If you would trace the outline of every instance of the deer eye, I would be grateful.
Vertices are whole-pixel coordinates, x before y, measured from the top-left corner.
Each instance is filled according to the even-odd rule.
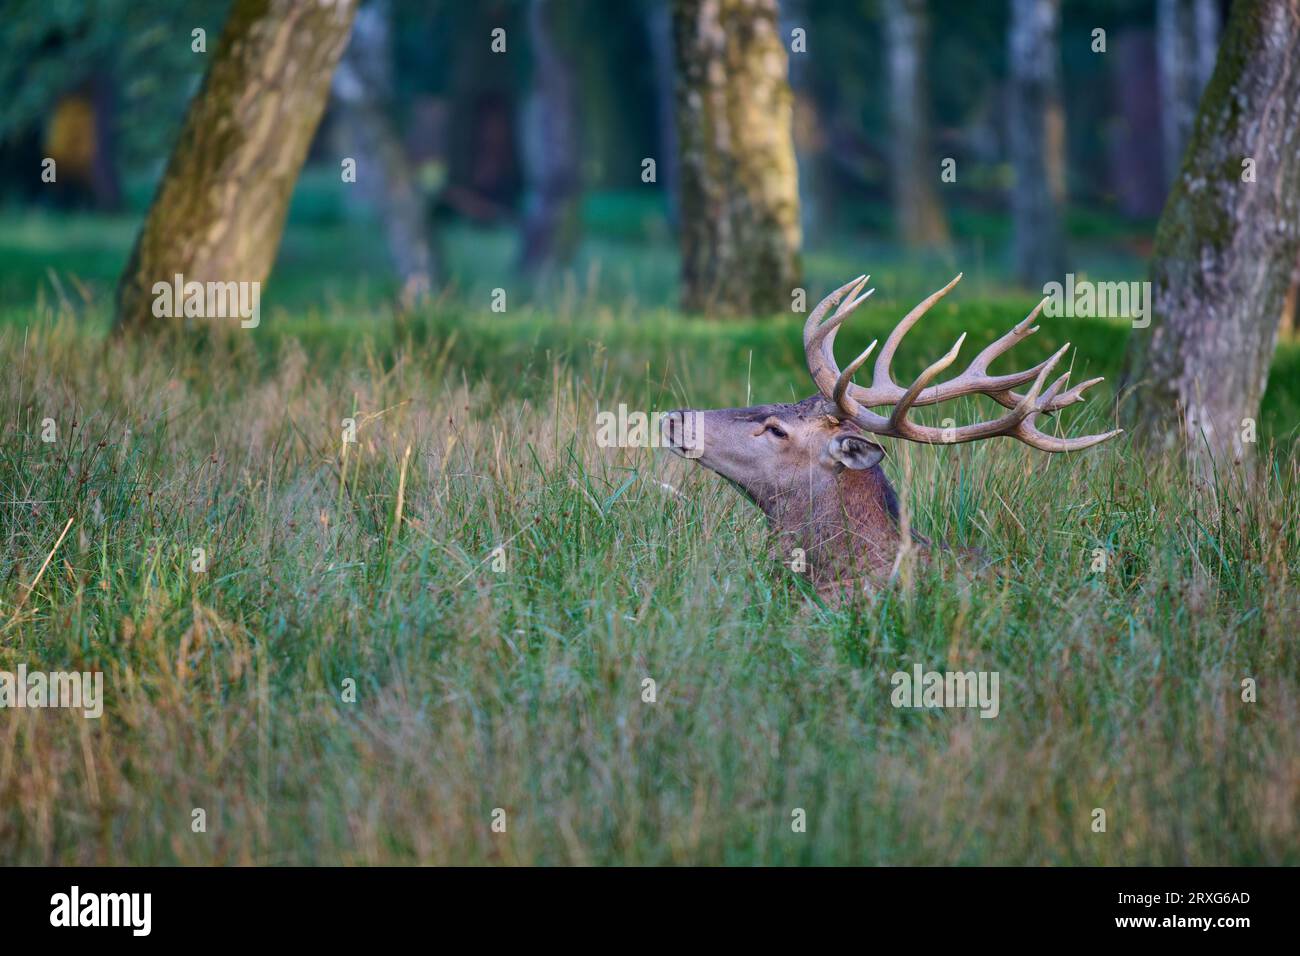
[[[764,431],[772,433],[776,437],[783,439],[789,437],[786,431],[778,425],[772,422],[767,422],[764,427]]]

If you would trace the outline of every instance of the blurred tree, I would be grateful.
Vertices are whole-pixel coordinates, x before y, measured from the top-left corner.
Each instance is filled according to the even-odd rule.
[[[803,32],[801,48],[791,50],[789,64],[789,80],[793,97],[793,122],[792,131],[796,154],[801,228],[804,243],[808,244],[824,233],[827,221],[831,218],[827,213],[832,200],[827,187],[826,152],[828,137],[822,107],[813,84],[811,64],[814,56],[807,46],[813,42],[814,29],[806,0],[785,0],[781,4],[781,36],[793,39],[796,30]]]
[[[1065,257],[1060,206],[1064,198],[1064,118],[1059,89],[1059,30],[1060,0],[1011,0],[1011,17],[1009,29],[1010,113],[1009,144],[1014,175],[1011,198],[1014,233],[1014,270],[1017,281],[1034,288],[1065,273]]]
[[[662,191],[662,182],[651,184],[642,180],[644,158],[656,156],[661,135],[657,128],[659,116],[658,66],[644,8],[650,0],[630,0],[618,5],[599,0],[557,0],[562,15],[556,18],[556,38],[563,53],[573,65],[574,85],[580,96],[578,113],[582,187],[584,191],[633,189],[649,210],[657,197],[645,194]],[[670,26],[666,0],[658,0],[665,26]],[[669,45],[668,81],[672,87],[671,49]],[[643,69],[627,70],[629,62],[645,65]],[[639,218],[631,227],[638,229],[645,223]],[[672,119],[671,95],[666,112]]]
[[[449,146],[449,181],[441,200],[457,213],[479,222],[499,222],[509,217],[520,194],[520,177],[517,136],[518,93],[526,78],[516,75],[521,57],[511,55],[524,28],[516,21],[520,5],[499,0],[482,0],[472,4],[453,4],[441,24],[448,33],[465,39],[455,44],[448,95],[451,106]]]
[[[121,206],[122,193],[114,139],[116,120],[114,107],[113,86],[106,76],[93,76],[77,90],[62,97],[55,105],[45,134],[44,155],[56,161],[58,177],[54,185],[61,201],[72,206],[87,204],[104,211],[115,211]]]
[[[348,40],[356,7],[356,0],[235,0],[202,86],[192,102],[183,127],[118,287],[116,326],[127,329],[156,323],[152,313],[153,285],[181,273],[187,281],[264,281],[273,265],[293,189],[328,98],[331,76]]]
[[[1194,56],[1195,41],[1191,5],[1187,0],[1157,0],[1156,36],[1164,179],[1166,184],[1173,183],[1196,113],[1195,82],[1196,62]]]
[[[417,305],[430,295],[435,281],[434,261],[427,235],[423,198],[392,116],[394,90],[391,7],[389,0],[368,0],[357,13],[350,42],[334,74],[332,85],[341,155],[356,159],[357,186],[378,211],[386,233],[388,249],[401,285],[401,302],[406,309]]]
[[[1160,127],[1160,105],[1157,97],[1139,94],[1156,88],[1155,45],[1150,28],[1128,27],[1115,31],[1108,53],[1109,115],[1113,118],[1108,128],[1107,185],[1114,195],[1120,211],[1128,217],[1154,220],[1160,213],[1166,193]],[[1095,128],[1085,131],[1095,136]]]
[[[1126,406],[1127,419],[1155,444],[1168,446],[1188,438],[1193,450],[1240,458],[1246,448],[1247,419],[1256,420],[1278,334],[1279,320],[1300,250],[1300,150],[1295,139],[1300,126],[1300,71],[1295,51],[1300,50],[1300,23],[1293,0],[1234,0],[1213,75],[1202,100],[1185,157],[1158,226],[1152,271],[1153,313],[1149,330],[1135,330],[1129,341],[1124,380],[1140,389]]]
[[[950,238],[947,221],[936,188],[940,171],[939,159],[930,153],[929,97],[926,73],[929,26],[925,0],[885,0],[884,9],[889,79],[892,196],[896,223],[905,245],[915,248],[947,245]]]
[[[197,28],[216,30],[228,2],[210,0],[7,0],[0,17],[0,90],[4,90],[4,108],[0,110],[0,145],[24,139],[31,130],[56,124],[58,104],[72,98],[87,97],[94,111],[93,130],[98,182],[90,185],[111,202],[115,188],[105,177],[115,176],[114,166],[128,168],[153,164],[169,149],[207,58],[191,50],[191,31]],[[132,122],[119,124],[118,118],[128,116]]]
[[[1295,335],[1297,328],[1297,316],[1300,311],[1300,259],[1298,259],[1292,273],[1290,281],[1283,303],[1279,326],[1279,337],[1291,338]]]
[[[801,240],[796,163],[792,138],[792,98],[786,75],[787,53],[779,33],[776,0],[673,0],[673,38],[678,80],[676,101],[680,150],[683,309],[722,314],[766,312],[790,308],[792,292],[801,282],[799,253]]]
[[[533,59],[532,85],[523,110],[521,141],[525,178],[525,193],[519,259],[524,272],[535,272],[571,261],[578,243],[580,224],[581,167],[576,86],[569,52],[563,49],[558,39],[560,7],[554,0],[529,0],[529,34]]]
[[[1197,92],[1198,98],[1208,84],[1215,67],[1221,30],[1220,0],[1192,0],[1194,8],[1193,14],[1194,22]]]
[[[675,78],[673,56],[671,14],[667,3],[662,0],[645,0],[643,16],[653,65],[656,102],[656,179],[666,198],[668,219],[674,226],[678,224],[678,146],[674,110],[674,94]]]
[[[1216,0],[1157,0],[1156,15],[1157,51],[1165,183],[1172,184],[1179,167],[1196,114],[1200,96],[1210,78],[1218,45],[1219,17]]]

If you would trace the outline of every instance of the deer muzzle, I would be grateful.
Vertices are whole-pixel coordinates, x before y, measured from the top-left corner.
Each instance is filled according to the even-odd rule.
[[[679,409],[664,413],[660,419],[660,436],[662,445],[681,457],[692,459],[699,459],[704,451],[704,412],[692,409]]]

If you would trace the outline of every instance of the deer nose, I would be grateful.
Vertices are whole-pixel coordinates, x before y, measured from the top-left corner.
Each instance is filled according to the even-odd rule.
[[[664,413],[660,419],[661,436],[666,447],[673,448],[680,448],[684,433],[685,409],[679,409]]]
[[[661,444],[678,454],[690,458],[697,458],[701,453],[701,412],[690,409],[679,409],[664,413],[660,419],[660,430]]]

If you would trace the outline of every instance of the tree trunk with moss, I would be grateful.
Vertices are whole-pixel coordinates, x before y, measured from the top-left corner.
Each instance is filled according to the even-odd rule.
[[[788,310],[801,279],[800,255],[801,233],[795,151],[792,136],[792,98],[787,76],[787,50],[779,31],[777,0],[673,0],[673,35],[677,77],[676,105],[679,151],[683,308],[689,311],[731,315]]]
[[[1158,226],[1152,270],[1153,312],[1149,328],[1133,330],[1127,351],[1125,382],[1135,390],[1125,407],[1128,421],[1157,446],[1173,446],[1186,439],[1194,452],[1206,448],[1220,459],[1238,458],[1249,448],[1278,333],[1279,320],[1300,249],[1300,23],[1291,0],[1235,0],[1226,27],[1213,76],[1201,102],[1188,149]]]
[[[888,0],[884,5],[889,82],[891,182],[895,215],[900,237],[911,248],[940,247],[948,244],[950,235],[937,187],[941,170],[938,158],[931,155],[929,143],[930,131],[926,66],[929,26],[924,0]]]
[[[269,274],[279,245],[291,195],[328,97],[332,73],[347,43],[356,9],[356,0],[235,0],[202,85],[190,105],[186,120],[118,288],[117,325],[125,330],[153,325],[154,284],[182,275],[186,282],[263,282]]]

